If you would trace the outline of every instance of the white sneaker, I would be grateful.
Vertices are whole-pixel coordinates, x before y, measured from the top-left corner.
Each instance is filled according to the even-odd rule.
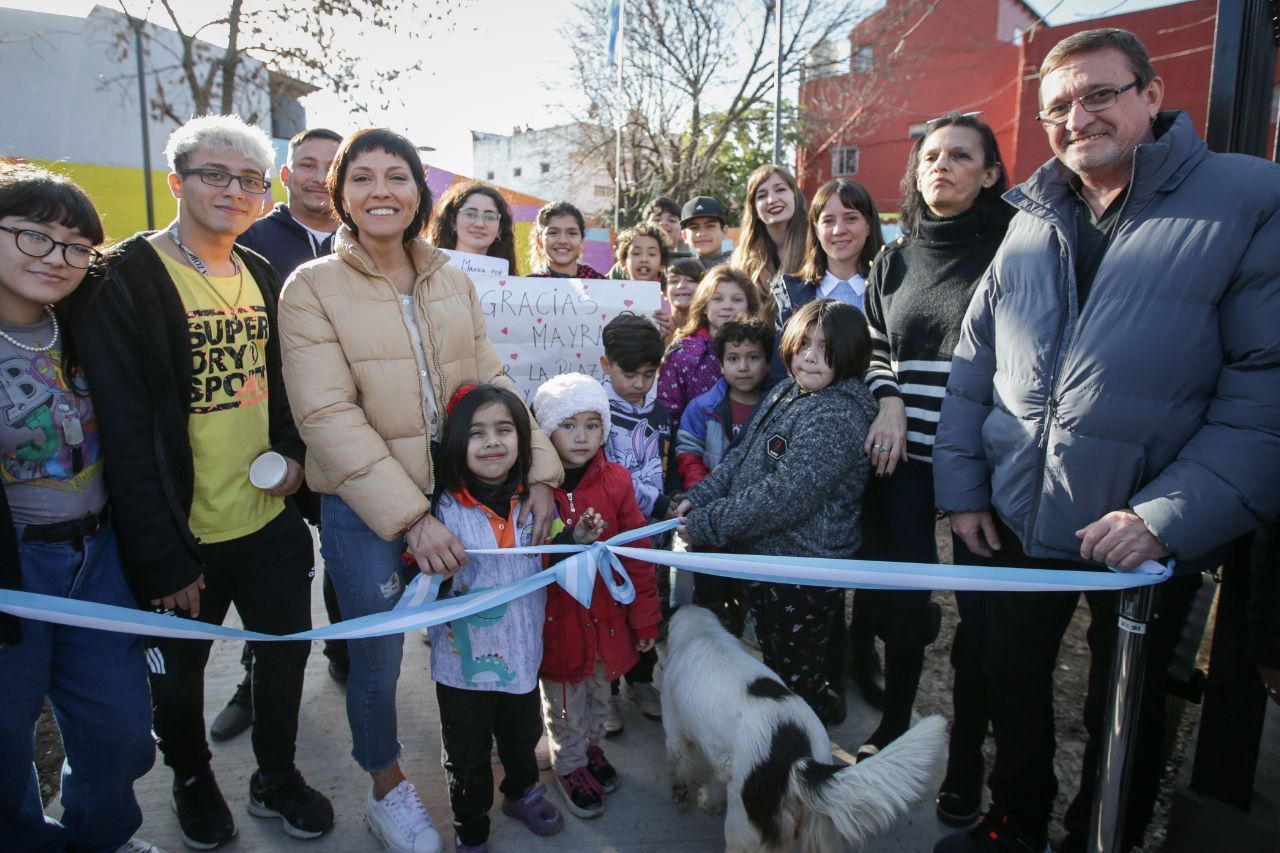
[[[547,733],[544,731],[540,739],[535,747],[535,756],[539,770],[549,770],[551,767],[551,763],[549,742]]]
[[[623,694],[631,701],[638,705],[643,714],[647,719],[658,721],[662,719],[659,691],[650,683],[627,683],[623,688]]]
[[[431,646],[431,636],[428,628],[419,628],[419,634],[421,639],[424,644],[429,647]]]
[[[117,853],[167,853],[164,849],[150,843],[146,841],[135,837],[131,839],[122,846],[118,848]]]
[[[624,728],[621,707],[621,695],[615,694],[610,696],[603,724],[605,737],[613,737],[621,733]]]
[[[369,829],[385,848],[396,853],[440,853],[443,849],[441,837],[434,827],[413,785],[404,779],[380,801],[375,798],[372,786],[369,791],[366,818]]]

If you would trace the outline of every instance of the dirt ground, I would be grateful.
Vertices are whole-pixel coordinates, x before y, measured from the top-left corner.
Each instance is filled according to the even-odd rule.
[[[1056,683],[1058,748],[1055,763],[1062,787],[1055,805],[1055,822],[1050,831],[1055,844],[1061,841],[1061,816],[1075,793],[1083,755],[1085,734],[1081,719],[1082,706],[1087,684],[1088,652],[1084,634],[1090,619],[1083,597],[1061,647]],[[943,614],[941,634],[929,651],[915,709],[922,715],[934,713],[950,718],[952,714],[950,691],[952,676],[948,655],[957,620],[954,598],[950,593],[935,594]],[[1178,702],[1170,710],[1180,716],[1160,795],[1144,849],[1148,853],[1160,850],[1163,845],[1169,813],[1170,797],[1192,732],[1199,717],[1200,706]],[[57,794],[59,773],[63,756],[60,739],[52,713],[47,704],[37,726],[36,761],[42,793],[46,803]],[[951,561],[950,539],[940,525],[938,541],[942,562]],[[994,759],[994,745],[989,737],[986,747],[988,767]],[[1207,637],[1202,649],[1202,663],[1209,642]]]

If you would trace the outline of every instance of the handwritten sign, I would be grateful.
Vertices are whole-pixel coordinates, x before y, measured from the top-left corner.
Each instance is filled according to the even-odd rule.
[[[648,318],[660,305],[660,288],[653,282],[488,276],[472,276],[491,338],[507,374],[529,400],[545,380],[567,372],[581,372],[599,379],[603,377],[599,362],[604,353],[602,334],[604,326],[621,312],[632,312]]]
[[[450,264],[463,270],[469,276],[483,275],[504,276],[510,272],[509,263],[506,259],[447,249],[440,249],[450,258]]]

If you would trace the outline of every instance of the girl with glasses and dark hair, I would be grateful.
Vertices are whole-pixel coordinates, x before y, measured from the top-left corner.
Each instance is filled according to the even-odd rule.
[[[307,481],[322,498],[322,552],[346,619],[393,609],[409,579],[400,558],[409,545],[421,572],[454,573],[468,561],[462,545],[450,529],[430,512],[439,469],[434,448],[442,436],[445,406],[465,381],[479,381],[513,389],[487,336],[479,301],[470,279],[421,235],[432,205],[418,153],[410,141],[386,129],[366,129],[349,136],[340,147],[329,175],[329,191],[340,220],[333,254],[300,267],[290,278],[281,296],[280,321],[285,378],[292,410],[307,448]],[[404,635],[348,641],[351,661],[346,702],[356,761],[373,778],[366,805],[369,826],[393,850],[439,849],[439,838],[415,790],[401,769],[395,706]],[[519,521],[533,523],[532,541],[544,541],[554,513],[551,489],[563,475],[557,458],[543,434],[532,432],[531,467]]]
[[[951,113],[931,123],[912,147],[903,181],[902,225],[904,234],[875,259],[869,278],[865,302],[873,346],[868,381],[880,409],[864,443],[878,477],[872,478],[866,501],[864,559],[936,563],[932,450],[941,404],[963,319],[977,283],[999,247],[1014,211],[1000,199],[1007,182],[993,130],[975,116]],[[975,819],[980,805],[984,766],[981,748],[988,724],[981,670],[982,593],[956,593],[961,618],[953,648],[955,717],[950,744],[949,768],[937,804],[942,820],[963,825]],[[907,730],[922,670],[925,649],[937,636],[941,615],[929,592],[859,590],[857,613],[868,613],[885,646],[885,694],[883,719],[857,755],[870,757]],[[979,561],[955,538],[956,563]]]
[[[96,417],[85,379],[75,365],[62,303],[82,282],[105,234],[91,200],[71,181],[35,167],[0,164],[0,278],[0,398],[9,400],[0,426],[0,587],[123,607],[137,607],[126,579],[110,522]],[[152,767],[155,751],[143,639],[137,636],[0,616],[0,669],[6,676],[0,707],[0,749],[7,767],[0,779],[0,836],[11,849],[155,849],[131,836],[143,822],[132,784]],[[65,750],[61,795],[64,811],[60,822],[44,816],[33,760],[35,726],[46,697],[54,710]]]
[[[510,206],[500,192],[492,186],[475,181],[462,181],[449,187],[438,202],[428,230],[428,240],[433,246],[508,260],[510,274],[515,275],[517,271],[513,215]]]

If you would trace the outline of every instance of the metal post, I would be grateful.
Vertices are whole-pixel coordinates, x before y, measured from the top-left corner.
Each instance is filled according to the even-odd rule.
[[[1267,135],[1276,59],[1275,0],[1218,0],[1207,118],[1206,142],[1213,151],[1244,153],[1267,158]]]
[[[614,224],[615,232],[622,228],[622,194],[623,142],[622,138],[625,116],[621,112],[616,116],[615,141],[615,191]],[[625,18],[626,0],[619,0],[619,18],[617,56],[617,91],[619,108],[624,110],[626,103],[623,87],[623,75],[625,56]]]
[[[142,31],[143,21],[131,15],[127,17],[135,36],[135,47],[142,142],[143,176],[147,226],[148,230],[155,230],[155,222],[151,183],[151,161],[149,141],[149,122],[147,110],[147,100],[144,68]]]
[[[783,14],[783,0],[775,0],[776,55],[774,81],[775,88],[773,133],[774,149],[773,163],[781,165],[782,159],[781,114],[782,102],[782,68],[783,46],[782,28]]]
[[[1147,630],[1152,614],[1156,590],[1153,585],[1120,591],[1117,611],[1118,626],[1105,719],[1105,742],[1100,759],[1098,784],[1094,801],[1088,848],[1093,853],[1114,853],[1121,850],[1124,813],[1130,778],[1129,767],[1139,716],[1147,651]]]

